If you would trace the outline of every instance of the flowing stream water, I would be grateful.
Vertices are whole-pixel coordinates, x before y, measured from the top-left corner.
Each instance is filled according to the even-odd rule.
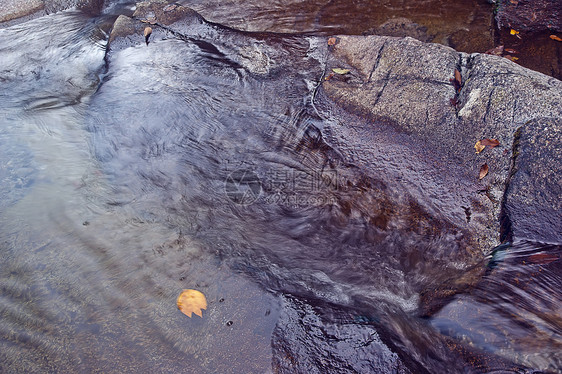
[[[328,141],[335,114],[314,104],[315,87],[321,78],[312,38],[260,33],[238,41],[236,33],[213,26],[200,38],[169,34],[154,43],[115,50],[106,58],[107,31],[117,12],[129,12],[128,3],[112,6],[99,18],[74,11],[60,12],[0,30],[0,252],[0,372],[162,372],[261,373],[273,371],[271,338],[281,312],[280,294],[328,304],[343,325],[373,325],[388,346],[396,350],[411,372],[440,372],[446,367],[478,372],[500,370],[525,373],[525,367],[559,373],[562,366],[561,266],[559,245],[522,242],[498,248],[491,257],[479,259],[451,244],[468,240],[462,232],[438,222],[414,203],[422,197],[399,180],[367,179]],[[420,311],[424,291],[473,273],[481,275],[474,286],[425,314]],[[210,304],[202,319],[186,317],[176,309],[175,300],[184,287],[204,291]],[[267,59],[260,65],[257,46],[270,49],[272,57],[304,60],[298,69],[270,72]],[[407,147],[388,149],[383,160],[407,171],[424,167],[409,155]],[[342,17],[346,10],[326,3],[315,20]],[[305,22],[295,30],[313,32],[316,24]],[[264,21],[276,12],[263,14]]]

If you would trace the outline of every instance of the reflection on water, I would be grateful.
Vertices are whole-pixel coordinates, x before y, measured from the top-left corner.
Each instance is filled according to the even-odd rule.
[[[505,28],[498,33],[493,18],[493,1],[485,0],[444,1],[440,0],[418,0],[414,1],[396,0],[357,0],[353,1],[331,0],[304,1],[300,0],[248,0],[244,1],[228,0],[182,0],[181,3],[196,10],[208,20],[242,30],[292,33],[299,32],[330,36],[340,34],[354,35],[371,34],[395,36],[409,36],[428,42],[444,44],[462,52],[473,53],[483,53],[499,45],[516,51],[513,56],[520,65],[560,79],[562,75],[562,44],[549,38],[550,32],[535,34],[524,34],[522,39],[509,34],[510,28]]]
[[[0,268],[0,372],[25,372],[50,371],[81,372],[95,370],[107,372],[176,372],[202,370],[208,372],[262,372],[271,366],[269,337],[276,321],[277,305],[272,297],[210,256],[213,252],[182,233],[182,227],[165,222],[165,218],[143,215],[119,204],[109,180],[89,151],[89,133],[85,131],[84,116],[104,65],[104,41],[99,39],[95,25],[78,14],[69,12],[37,20],[2,31],[2,86],[0,142],[1,168],[0,190],[2,194],[0,217],[0,247],[4,259]],[[176,310],[175,299],[181,290],[190,286],[206,292],[209,307],[204,320],[188,319]]]
[[[271,335],[279,314],[278,300],[268,290],[332,304],[352,315],[346,325],[374,325],[412,368],[436,372],[447,367],[475,371],[474,357],[493,358],[478,370],[496,368],[494,357],[554,372],[560,367],[560,247],[525,243],[497,252],[491,266],[469,250],[471,240],[462,228],[463,217],[442,217],[436,214],[452,200],[445,192],[438,203],[428,200],[427,192],[408,189],[408,178],[385,178],[388,174],[365,171],[365,159],[354,164],[326,141],[325,133],[339,118],[328,109],[313,106],[312,95],[323,68],[314,38],[245,36],[213,27],[185,38],[155,30],[154,43],[112,51],[104,64],[105,34],[96,26],[104,22],[67,12],[1,30],[0,99],[0,193],[0,248],[6,260],[0,266],[0,371],[90,371],[94,368],[106,372],[265,372],[271,369]],[[467,274],[481,279],[476,285],[422,319],[417,317],[421,294]],[[210,305],[203,319],[189,319],[177,311],[174,301],[182,288],[197,288],[206,294]],[[424,166],[406,146],[387,156],[387,161],[404,167],[413,179]],[[336,12],[334,4],[325,4],[322,18]]]

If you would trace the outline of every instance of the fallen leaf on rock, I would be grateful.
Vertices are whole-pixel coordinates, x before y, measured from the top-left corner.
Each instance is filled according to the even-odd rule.
[[[327,42],[329,46],[332,46],[336,44],[337,40],[335,37],[331,37],[327,40],[329,41]]]
[[[515,61],[519,59],[520,58],[509,55],[505,55],[504,58],[506,58],[510,60],[515,62]]]
[[[485,52],[487,54],[496,55],[500,57],[504,50],[504,47],[505,46],[502,45],[498,46]]]
[[[194,313],[202,318],[202,309],[207,309],[207,303],[205,295],[199,291],[191,289],[186,289],[181,292],[177,300],[177,305],[180,311],[186,315],[191,318],[192,313]]]
[[[534,263],[537,264],[547,264],[558,260],[559,256],[555,254],[545,253],[536,253],[530,256],[529,255],[529,260]]]
[[[481,166],[479,174],[479,178],[477,179],[481,180],[488,174],[489,168],[487,164],[488,163],[486,163]]]
[[[148,41],[150,36],[152,32],[153,31],[151,27],[147,26],[144,30],[144,35],[146,44],[148,45]]]
[[[332,71],[337,74],[344,75],[349,73],[350,71],[349,69],[335,68],[333,68]]]
[[[162,9],[166,12],[171,11],[177,8],[179,6],[175,4],[170,4],[166,6]]]
[[[327,82],[329,80],[335,75],[332,71],[329,75],[324,78]]]
[[[156,24],[156,18],[154,17],[148,17],[145,19],[141,19],[140,21],[144,23],[145,23],[154,24],[152,25]]]
[[[476,153],[480,153],[481,152],[485,149],[485,145],[483,145],[481,141],[477,141],[474,147],[476,151]]]
[[[477,144],[480,143],[484,146],[488,146],[491,148],[495,148],[493,147],[499,146],[500,142],[496,139],[491,139],[487,138],[478,142]]]
[[[556,41],[562,42],[562,38],[559,37],[555,35],[550,35],[550,38]]]
[[[455,78],[455,79],[457,82],[460,88],[461,85],[462,87],[462,79],[460,71],[459,72],[456,68],[455,70],[455,74],[454,72]]]
[[[461,88],[460,84],[459,83],[455,78],[451,78],[449,81],[453,84],[454,87],[456,92],[459,93]]]

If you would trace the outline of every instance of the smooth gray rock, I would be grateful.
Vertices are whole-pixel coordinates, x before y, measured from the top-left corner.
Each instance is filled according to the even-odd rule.
[[[0,0],[0,23],[3,22],[9,21],[13,19],[23,17],[40,11],[44,9],[44,1],[40,0],[26,0],[22,1],[18,0]]]
[[[422,196],[434,197],[432,202],[446,217],[458,217],[462,208],[467,212],[466,226],[473,234],[479,250],[485,252],[500,242],[500,213],[502,200],[511,168],[511,149],[514,143],[516,131],[534,118],[561,118],[562,82],[550,77],[523,68],[505,59],[481,54],[467,55],[437,44],[424,44],[416,40],[372,36],[366,37],[343,36],[329,52],[326,74],[334,67],[350,68],[350,74],[326,80],[322,85],[326,108],[340,107],[365,119],[365,123],[351,128],[343,124],[330,128],[332,141],[346,150],[360,149],[367,170],[376,170],[375,159],[376,150],[391,141],[410,144],[410,150],[417,154],[424,167],[419,166],[408,175],[400,176],[410,183],[415,183],[412,178],[425,180],[420,187]],[[498,139],[501,146],[475,154],[475,142],[485,138]],[[462,86],[458,95],[450,81],[454,76],[455,69],[459,69],[462,76]],[[479,181],[479,169],[485,162],[489,167],[489,174]],[[389,177],[397,173],[391,170],[383,170]],[[560,171],[560,162],[550,167]],[[544,185],[541,190],[550,193]],[[452,106],[451,99],[459,102]]]
[[[513,162],[512,174],[504,198],[504,214],[506,230],[511,232],[514,238],[558,243],[562,243],[562,177],[560,166],[562,162],[562,124],[560,119],[545,118],[539,118],[528,122],[516,133],[516,141],[513,148]]]

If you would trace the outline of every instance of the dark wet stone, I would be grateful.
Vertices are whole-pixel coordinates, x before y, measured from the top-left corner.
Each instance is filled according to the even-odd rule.
[[[513,152],[514,161],[511,175],[504,199],[504,221],[506,228],[515,239],[530,239],[549,242],[562,243],[562,176],[561,172],[562,126],[560,119],[551,119],[547,118],[529,121],[517,132]]]
[[[547,30],[560,32],[562,29],[562,3],[558,0],[497,0],[496,3],[497,10],[496,19],[500,27],[512,28],[518,31],[534,32]]]
[[[301,301],[287,297],[282,297],[283,303],[281,313],[272,338],[273,360],[273,369],[275,373],[308,373],[312,374],[329,372],[338,373],[378,373],[382,374],[391,373],[405,374],[410,372],[400,359],[397,354],[391,351],[381,340],[376,330],[367,324],[351,323],[343,324],[327,320],[321,316],[309,305]],[[356,316],[357,321],[369,321],[366,316]]]

